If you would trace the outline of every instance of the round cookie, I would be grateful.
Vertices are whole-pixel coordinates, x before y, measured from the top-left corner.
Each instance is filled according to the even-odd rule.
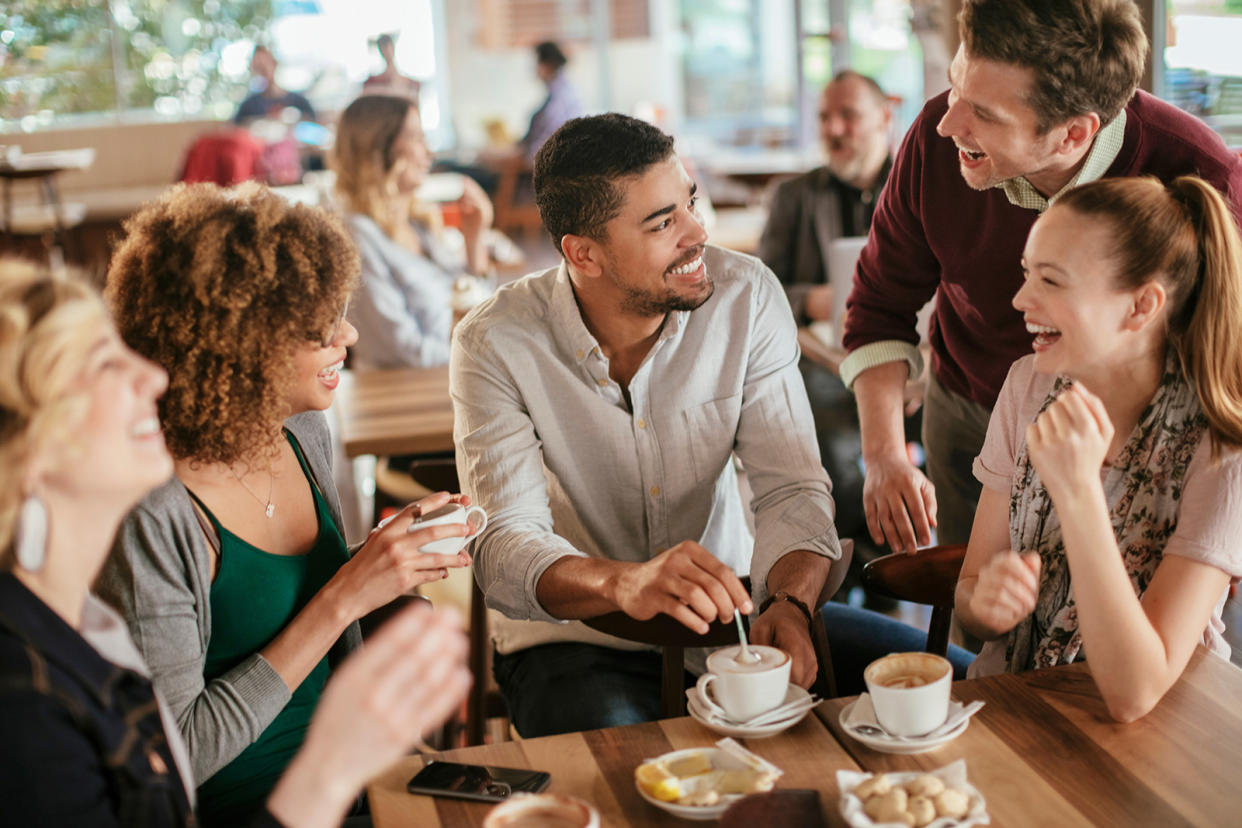
[[[903,785],[910,796],[935,797],[947,788],[944,783],[939,777],[930,774],[921,774]]]
[[[909,798],[907,809],[914,822],[914,828],[924,828],[937,818],[937,811],[932,799],[923,795],[916,795]]]
[[[953,788],[947,788],[935,797],[936,810],[939,816],[948,817],[955,819],[960,819],[966,816],[970,809],[970,796],[964,792]]]
[[[888,793],[893,787],[890,779],[884,774],[876,774],[862,781],[853,791],[860,800],[865,801],[874,795],[880,795]]]

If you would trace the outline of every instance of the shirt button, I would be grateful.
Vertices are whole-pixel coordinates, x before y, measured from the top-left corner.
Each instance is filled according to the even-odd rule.
[[[652,486],[649,491],[651,496],[655,497],[659,496],[660,492],[660,486]]]
[[[602,378],[597,380],[597,384],[602,387],[608,385],[609,381],[606,379]]]
[[[584,356],[584,351],[580,349],[576,351],[576,354],[578,359],[582,359]]]
[[[645,420],[640,418],[637,422],[638,429],[646,429],[646,424]]]

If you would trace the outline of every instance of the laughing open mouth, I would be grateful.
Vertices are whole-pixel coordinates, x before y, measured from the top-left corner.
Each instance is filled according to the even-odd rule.
[[[1056,342],[1061,336],[1061,332],[1054,328],[1027,322],[1026,327],[1027,331],[1035,335],[1035,345],[1042,347],[1049,346]]]

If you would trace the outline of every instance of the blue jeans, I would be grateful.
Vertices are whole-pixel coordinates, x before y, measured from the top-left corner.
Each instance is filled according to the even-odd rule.
[[[863,671],[871,661],[893,652],[923,651],[926,645],[926,632],[876,612],[829,601],[821,610],[827,633],[838,694],[842,696],[855,695],[866,691],[862,676]],[[949,645],[947,657],[954,667],[954,680],[964,679],[967,668],[974,658],[974,654],[954,645]]]
[[[506,655],[494,654],[493,672],[508,707],[510,719],[521,736],[526,738],[653,721],[662,717],[661,689],[662,659],[659,653],[647,651],[635,652],[579,643],[555,643],[528,648]]]

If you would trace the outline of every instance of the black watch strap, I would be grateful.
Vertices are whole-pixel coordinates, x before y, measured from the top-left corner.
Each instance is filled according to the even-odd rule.
[[[806,604],[796,597],[782,590],[778,590],[763,601],[760,607],[760,614],[767,611],[774,602],[781,601],[787,602],[791,604],[801,611],[805,618],[809,627],[812,622],[812,615],[810,610]]]

